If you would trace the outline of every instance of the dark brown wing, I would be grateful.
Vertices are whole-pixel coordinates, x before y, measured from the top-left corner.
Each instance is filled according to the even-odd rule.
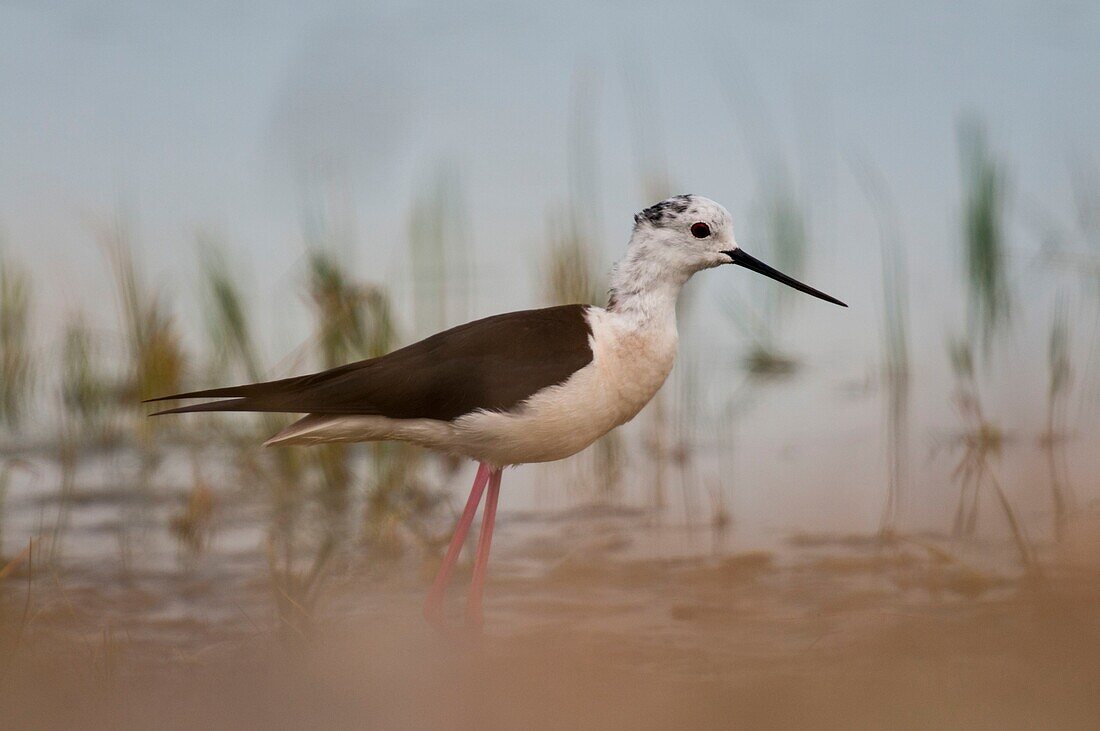
[[[350,364],[319,373],[263,383],[207,390],[161,397],[152,401],[198,398],[228,398],[221,401],[169,409],[157,414],[215,411],[287,412],[338,415],[379,415],[394,418],[422,418],[450,420],[479,409],[508,411],[544,387],[561,383],[592,361],[586,305],[568,305],[499,315],[461,325],[381,357]]]

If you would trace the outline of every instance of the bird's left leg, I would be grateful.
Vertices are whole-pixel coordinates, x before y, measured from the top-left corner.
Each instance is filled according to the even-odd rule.
[[[488,563],[502,476],[502,468],[494,468],[490,476],[474,568],[467,604],[467,624],[479,629],[483,624],[482,606],[483,592]]]
[[[455,529],[453,537],[424,605],[424,616],[435,625],[442,622],[444,592],[459,555],[469,529],[473,521],[484,490],[493,470],[487,463],[480,463],[467,503]]]

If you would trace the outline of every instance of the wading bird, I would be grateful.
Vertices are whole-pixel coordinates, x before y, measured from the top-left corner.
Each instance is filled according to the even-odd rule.
[[[318,373],[263,383],[171,395],[153,401],[216,397],[224,400],[164,410],[158,414],[213,411],[286,412],[307,415],[271,438],[264,445],[282,445],[399,440],[479,461],[479,468],[463,512],[425,604],[425,616],[435,624],[443,621],[443,594],[487,486],[488,490],[467,605],[467,622],[480,627],[482,596],[503,468],[510,466],[559,460],[580,452],[606,433],[632,419],[656,393],[672,369],[677,347],[676,303],[681,288],[695,272],[733,263],[835,304],[845,304],[779,272],[741,250],[734,239],[730,214],[718,203],[700,196],[680,195],[660,202],[637,214],[626,253],[613,270],[609,302],[605,308],[576,304],[501,314],[458,326],[386,355]]]

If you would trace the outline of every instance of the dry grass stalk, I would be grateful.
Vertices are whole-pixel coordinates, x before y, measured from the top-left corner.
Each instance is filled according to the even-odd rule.
[[[973,356],[969,343],[960,339],[951,346],[952,365],[958,384],[955,401],[966,428],[951,444],[962,452],[953,474],[960,487],[952,532],[956,537],[970,537],[976,533],[983,487],[993,489],[1009,528],[1023,567],[1031,573],[1039,570],[1031,544],[1015,511],[993,469],[993,462],[1002,452],[1007,440],[1004,431],[985,417],[976,380]]]
[[[26,405],[32,391],[34,374],[30,336],[31,312],[31,285],[28,275],[3,253],[0,247],[0,422],[14,428],[19,426],[25,414]]]
[[[269,575],[281,632],[285,638],[294,639],[307,636],[310,630],[324,574],[336,547],[335,542],[331,536],[326,536],[306,569],[299,569],[292,551],[284,544],[282,552],[278,551],[274,541],[268,540],[266,551]]]
[[[469,235],[465,201],[457,169],[452,166],[440,164],[428,186],[416,196],[410,211],[408,231],[413,307],[413,335],[417,338],[427,337],[451,325],[465,321],[469,314],[469,295],[471,288],[471,273],[469,257]]]
[[[100,441],[105,443],[111,439],[117,429],[116,416],[111,409],[114,392],[111,380],[105,372],[99,349],[96,345],[91,331],[80,314],[73,314],[66,325],[61,357],[61,399],[64,410],[65,427],[70,439],[82,438]]]
[[[121,215],[116,215],[114,219],[100,226],[95,233],[110,263],[115,282],[128,356],[128,371],[126,384],[116,394],[120,405],[131,406],[139,435],[147,437],[153,424],[165,423],[145,418],[139,402],[144,399],[180,391],[186,360],[176,323],[161,293],[155,293],[146,288],[137,271],[131,231]]]
[[[1052,505],[1054,536],[1059,543],[1063,540],[1070,514],[1074,507],[1073,491],[1069,481],[1069,471],[1063,446],[1068,437],[1067,418],[1066,414],[1072,376],[1070,361],[1070,341],[1067,311],[1063,301],[1059,301],[1054,312],[1048,346],[1048,364],[1049,380],[1047,394],[1047,421],[1045,431],[1040,437],[1039,443],[1046,456],[1048,465]]]
[[[901,516],[907,490],[909,442],[909,418],[911,395],[911,364],[908,331],[908,282],[898,214],[889,193],[888,184],[879,171],[863,160],[853,165],[856,178],[872,206],[878,226],[881,254],[883,302],[883,360],[882,377],[887,393],[886,411],[887,457],[889,476],[887,495],[880,523],[880,530],[884,532],[895,531]]]

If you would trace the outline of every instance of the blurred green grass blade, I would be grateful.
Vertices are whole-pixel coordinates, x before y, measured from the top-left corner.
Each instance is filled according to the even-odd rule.
[[[958,140],[963,187],[963,249],[968,291],[970,329],[987,353],[995,337],[1010,325],[1011,299],[1007,270],[1008,264],[1004,222],[1007,187],[1007,175],[1002,165],[990,151],[984,127],[975,120],[967,120],[959,125]]]
[[[14,428],[22,422],[34,383],[34,366],[30,337],[31,315],[31,283],[28,274],[12,260],[0,245],[0,422]]]

